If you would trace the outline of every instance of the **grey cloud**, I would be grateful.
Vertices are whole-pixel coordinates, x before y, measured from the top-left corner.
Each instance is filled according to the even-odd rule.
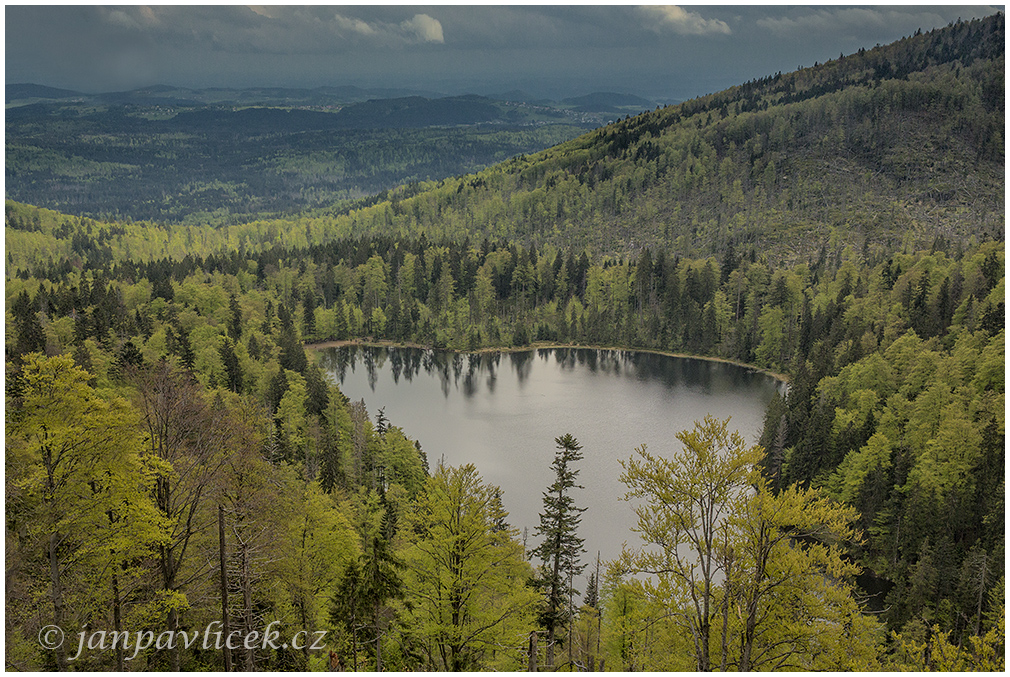
[[[363,19],[354,15],[355,7],[328,8],[319,6],[239,7],[135,7],[99,8],[102,18],[112,28],[151,36],[155,39],[209,46],[216,50],[244,53],[306,54],[337,53],[351,48],[384,47],[398,47],[445,42],[440,22],[426,14],[416,13],[398,22]]]
[[[931,6],[917,8],[908,6],[892,7],[876,7],[867,6],[844,8],[809,8],[805,10],[798,9],[787,15],[759,18],[755,24],[781,37],[794,36],[810,37],[812,33],[840,35],[845,34],[856,35],[879,31],[892,31],[897,27],[902,27],[909,33],[920,27],[928,29],[948,23],[955,15],[966,19],[985,16],[992,13],[992,9],[983,7],[944,8]]]
[[[758,19],[757,25],[780,35],[815,32],[836,32],[862,28],[878,29],[887,26],[889,21],[893,21],[898,13],[894,12],[884,12],[874,9],[861,7],[838,10],[819,9],[811,13],[794,17],[786,16]]]
[[[578,29],[572,27],[571,17],[559,17],[552,14],[550,8],[532,7],[476,7],[455,6],[432,8],[428,12],[439,19],[447,34],[452,45],[466,49],[475,48],[486,49],[490,47],[512,49],[523,47],[564,44]]]
[[[727,23],[717,19],[706,19],[696,12],[686,10],[681,7],[672,5],[650,5],[637,8],[638,12],[646,22],[646,27],[656,32],[669,31],[682,35],[728,34],[732,32]]]
[[[412,19],[403,21],[400,25],[406,34],[414,34],[421,42],[444,43],[444,39],[442,27],[439,21],[426,14],[416,14]]]
[[[371,36],[377,33],[376,29],[363,20],[345,17],[337,13],[334,17],[335,23],[340,29],[363,35]]]
[[[118,9],[106,9],[105,20],[114,25],[131,30],[143,30],[158,23],[157,19],[152,11],[148,8],[137,8],[138,12],[131,12]]]
[[[641,47],[645,44],[660,44],[664,41],[652,31],[644,30],[642,18],[633,7],[607,6],[444,6],[425,9],[427,13],[440,21],[445,30],[446,44],[467,49],[569,49],[584,51],[610,47]]]

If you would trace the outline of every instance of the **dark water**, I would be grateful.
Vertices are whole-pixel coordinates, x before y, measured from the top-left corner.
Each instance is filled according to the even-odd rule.
[[[584,488],[574,493],[577,506],[587,507],[579,534],[585,539],[586,561],[594,560],[598,549],[604,561],[619,556],[622,542],[638,547],[632,507],[625,501],[619,459],[628,459],[639,445],[646,444],[654,454],[677,448],[676,432],[690,428],[707,414],[720,418],[731,417],[730,428],[739,430],[749,443],[757,443],[767,404],[782,384],[766,375],[730,364],[633,352],[586,349],[547,349],[501,354],[464,355],[428,350],[353,347],[326,349],[319,364],[337,380],[343,393],[353,400],[364,398],[372,419],[381,407],[391,423],[421,443],[433,468],[441,456],[449,466],[473,462],[486,482],[501,486],[512,527],[529,529],[528,548],[538,543],[533,534],[542,508],[542,493],[553,480],[551,468],[557,437],[570,432],[583,446],[579,482]]]

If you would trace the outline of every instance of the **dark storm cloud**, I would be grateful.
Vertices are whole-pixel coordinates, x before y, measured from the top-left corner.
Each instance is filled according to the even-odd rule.
[[[6,82],[29,82],[94,91],[144,86],[155,82],[185,86],[309,86],[349,84],[486,92],[515,87],[556,96],[613,88],[654,97],[687,98],[780,70],[785,71],[924,30],[997,11],[989,7],[900,7],[564,6],[279,6],[184,6],[66,7],[6,6]]]

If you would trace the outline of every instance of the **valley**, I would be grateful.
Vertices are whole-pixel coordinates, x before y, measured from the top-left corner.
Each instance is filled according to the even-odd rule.
[[[576,107],[543,102],[503,101],[479,96],[370,98],[401,93],[328,87],[317,90],[183,90],[167,87],[94,95],[22,85],[8,85],[6,122],[6,186],[10,198],[74,214],[108,218],[217,225],[235,223],[267,213],[292,213],[368,196],[402,185],[470,173],[519,154],[535,152],[572,138],[613,118],[628,97],[612,94],[595,104],[592,98]],[[635,113],[648,101],[630,99]]]

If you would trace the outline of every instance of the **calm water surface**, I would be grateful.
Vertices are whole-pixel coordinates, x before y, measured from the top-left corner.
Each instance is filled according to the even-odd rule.
[[[638,547],[633,508],[625,501],[619,459],[628,459],[640,444],[659,454],[679,447],[675,434],[710,414],[719,418],[731,417],[730,428],[739,430],[750,444],[758,442],[766,405],[782,385],[767,375],[742,367],[722,363],[633,352],[586,349],[544,349],[512,353],[464,355],[430,350],[351,347],[323,350],[321,363],[351,400],[364,399],[372,420],[381,407],[389,420],[422,445],[433,468],[441,457],[451,466],[473,462],[486,482],[502,487],[510,523],[521,532],[528,526],[530,549],[539,542],[533,535],[542,506],[542,493],[553,480],[551,468],[557,437],[570,432],[583,445],[579,482],[584,488],[574,492],[575,505],[587,507],[580,531],[587,553],[583,561],[593,561],[598,550],[604,560],[618,557],[623,542]]]

